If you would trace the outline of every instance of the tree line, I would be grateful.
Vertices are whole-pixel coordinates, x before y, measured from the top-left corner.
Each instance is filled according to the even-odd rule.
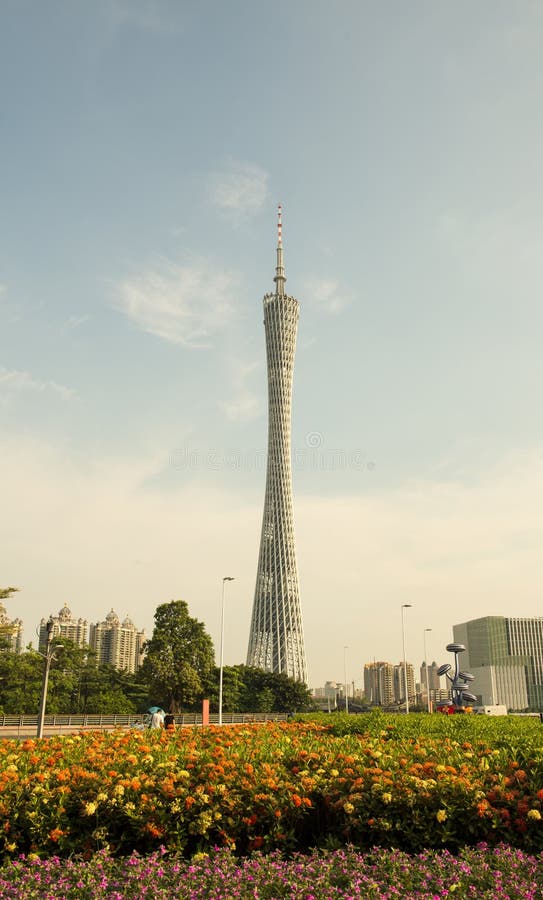
[[[88,647],[79,647],[64,637],[53,640],[54,659],[51,664],[46,712],[53,714],[142,713],[150,706],[157,705],[174,713],[199,711],[204,698],[209,698],[211,711],[217,711],[219,694],[219,668],[215,665],[213,644],[202,623],[190,616],[187,603],[183,601],[172,601],[157,607],[152,637],[145,645],[142,665],[135,674],[98,664],[96,654]],[[312,699],[307,686],[286,676],[242,665],[223,668],[223,712],[294,712],[312,709]],[[44,657],[30,646],[21,655],[9,651],[6,636],[0,627],[0,714],[34,714],[38,710],[44,664]]]

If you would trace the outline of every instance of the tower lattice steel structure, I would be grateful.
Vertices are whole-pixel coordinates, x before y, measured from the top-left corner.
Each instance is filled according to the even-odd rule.
[[[266,488],[259,558],[247,660],[247,665],[285,674],[307,684],[307,672],[296,560],[292,502],[291,429],[292,387],[299,305],[298,301],[284,292],[286,279],[283,260],[281,207],[279,205],[277,257],[274,293],[265,294],[263,302],[268,374],[268,451]]]

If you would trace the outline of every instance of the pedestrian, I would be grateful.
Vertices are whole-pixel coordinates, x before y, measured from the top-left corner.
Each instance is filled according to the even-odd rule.
[[[175,726],[175,716],[170,712],[165,715],[164,720],[164,728],[166,729],[173,730]]]
[[[160,729],[164,727],[164,717],[165,715],[163,709],[159,709],[154,711],[151,718],[151,723],[150,725],[151,729]]]

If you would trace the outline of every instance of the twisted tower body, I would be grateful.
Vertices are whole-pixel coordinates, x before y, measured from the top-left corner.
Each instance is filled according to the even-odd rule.
[[[279,206],[277,260],[274,293],[265,294],[263,302],[267,357],[269,422],[268,427],[268,450],[266,488],[259,558],[247,660],[247,665],[287,675],[307,683],[307,675],[295,548],[292,502],[291,442],[291,417],[293,373],[299,306],[298,300],[285,294],[285,276],[283,260],[281,210]]]

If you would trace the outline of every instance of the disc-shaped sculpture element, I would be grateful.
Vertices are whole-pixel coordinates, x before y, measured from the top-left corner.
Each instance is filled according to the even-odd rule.
[[[464,645],[459,643],[451,643],[446,646],[446,650],[449,652],[457,653],[462,652],[466,649]]]
[[[460,672],[458,676],[467,682],[471,682],[475,680],[475,676],[473,674],[465,672]]]
[[[441,676],[445,674],[450,671],[451,667],[451,664],[447,663],[445,663],[438,668],[437,673],[438,676]]]
[[[469,692],[463,691],[462,693],[463,699],[468,701],[471,702],[477,702],[477,697],[473,694]]]

